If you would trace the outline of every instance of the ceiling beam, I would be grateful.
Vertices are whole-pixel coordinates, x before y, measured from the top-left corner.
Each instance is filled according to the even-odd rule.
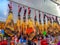
[[[53,0],[50,0],[53,2],[58,5],[60,5],[60,3],[57,2]]]

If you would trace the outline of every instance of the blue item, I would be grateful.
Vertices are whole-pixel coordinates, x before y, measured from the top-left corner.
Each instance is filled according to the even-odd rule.
[[[23,40],[21,36],[20,41],[20,43],[23,43]]]
[[[20,43],[25,43],[27,41],[25,40],[21,37],[20,39]]]
[[[4,36],[4,30],[1,30],[1,32]]]
[[[24,44],[26,41],[27,40],[23,40]]]

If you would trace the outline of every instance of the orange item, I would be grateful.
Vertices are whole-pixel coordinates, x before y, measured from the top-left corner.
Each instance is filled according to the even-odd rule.
[[[10,43],[10,45],[15,45],[14,41],[15,39],[15,37],[12,37],[12,39]]]
[[[35,39],[32,41],[37,43],[38,41],[39,40]]]
[[[27,27],[26,34],[31,34],[33,31],[34,33],[33,28],[28,28]]]
[[[15,45],[14,41],[11,41],[10,45]]]

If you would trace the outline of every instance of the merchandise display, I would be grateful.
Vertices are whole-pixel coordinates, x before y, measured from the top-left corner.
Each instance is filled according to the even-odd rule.
[[[51,15],[50,17],[50,15],[39,10],[32,9],[35,11],[34,12],[34,16],[32,13],[31,15],[32,11],[33,10],[29,7],[27,7],[23,5],[21,6],[19,3],[17,7],[18,8],[17,13],[17,20],[15,20],[17,22],[14,22],[14,16],[15,13],[13,11],[14,7],[13,9],[13,4],[11,0],[8,5],[8,10],[9,8],[8,13],[8,15],[5,22],[2,22],[1,20],[0,25],[0,45],[60,45],[60,39],[59,41],[60,36],[59,38],[60,34],[60,25],[58,20],[58,16],[55,16]],[[32,15],[33,15],[33,19],[32,16]],[[38,15],[37,13],[38,11]]]

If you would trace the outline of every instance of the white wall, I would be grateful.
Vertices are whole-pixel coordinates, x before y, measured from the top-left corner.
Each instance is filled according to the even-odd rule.
[[[45,0],[45,3],[44,0],[11,0],[13,1],[27,6],[40,10],[54,15],[60,16],[59,11],[58,13],[57,5],[52,2],[49,0]]]

